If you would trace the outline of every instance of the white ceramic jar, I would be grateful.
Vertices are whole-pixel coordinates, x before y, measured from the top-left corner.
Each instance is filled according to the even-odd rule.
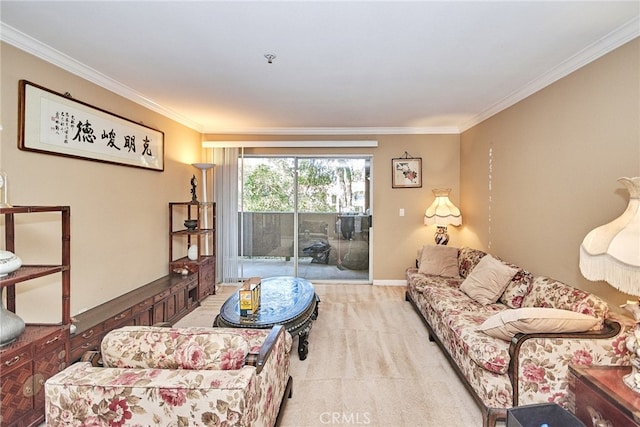
[[[0,250],[0,277],[5,276],[15,271],[21,267],[22,263],[21,259],[10,251]]]

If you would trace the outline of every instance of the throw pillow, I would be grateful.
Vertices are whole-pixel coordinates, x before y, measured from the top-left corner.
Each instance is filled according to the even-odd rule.
[[[550,308],[530,307],[517,309],[508,309],[491,316],[478,329],[490,336],[509,341],[518,333],[565,333],[584,332],[595,328],[600,325],[600,319],[573,311]]]
[[[420,254],[419,273],[447,277],[459,277],[458,266],[458,248],[439,245],[424,245]]]
[[[519,269],[507,286],[499,301],[511,308],[517,309],[522,307],[523,301],[525,297],[531,290],[533,281],[533,275],[529,272],[523,269]],[[512,265],[514,267],[518,267],[513,265]]]
[[[488,253],[480,260],[476,266],[462,283],[460,289],[477,302],[484,305],[495,303],[502,294],[507,286],[518,270],[496,259]]]
[[[482,258],[487,255],[485,252],[467,247],[461,247],[459,253],[459,272],[461,277],[466,278],[470,273],[477,265]]]

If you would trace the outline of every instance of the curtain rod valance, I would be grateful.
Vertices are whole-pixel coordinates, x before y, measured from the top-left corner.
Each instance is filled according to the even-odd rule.
[[[303,141],[268,141],[203,141],[202,148],[252,148],[256,147],[271,148],[316,148],[320,147],[329,148],[343,148],[366,147],[378,147],[378,140],[331,140],[321,141],[317,140]]]

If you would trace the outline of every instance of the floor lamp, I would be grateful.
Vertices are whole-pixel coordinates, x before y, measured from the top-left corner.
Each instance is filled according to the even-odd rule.
[[[629,200],[627,208],[619,217],[608,223],[594,229],[587,234],[580,247],[580,269],[585,278],[593,281],[602,280],[620,291],[636,297],[640,296],[640,177],[630,178],[623,177],[617,180],[625,186],[629,193]],[[633,332],[626,338],[626,345],[631,354],[632,372],[623,378],[624,383],[636,393],[640,393],[640,307],[638,299],[627,303],[625,308],[633,314],[636,322],[636,326]]]
[[[202,229],[209,229],[208,204],[207,179],[207,171],[214,168],[216,164],[208,163],[195,163],[191,165],[202,171],[201,172],[202,178],[202,188],[203,218]],[[210,255],[209,242],[209,238],[205,235],[204,255]]]

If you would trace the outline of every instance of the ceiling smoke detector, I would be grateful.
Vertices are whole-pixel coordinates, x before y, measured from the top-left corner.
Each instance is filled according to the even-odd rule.
[[[267,53],[268,54],[264,54],[264,56],[269,64],[272,64],[274,59],[276,58],[276,56],[275,54]]]

